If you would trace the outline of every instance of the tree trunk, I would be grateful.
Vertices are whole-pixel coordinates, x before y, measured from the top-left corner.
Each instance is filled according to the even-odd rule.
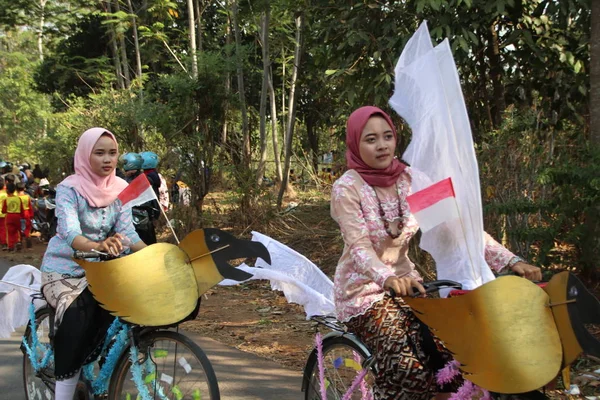
[[[198,77],[198,67],[196,49],[197,51],[196,44],[195,19],[194,14],[194,7],[193,0],[187,0],[188,10],[188,22],[190,45],[190,53],[192,64],[192,76],[196,81]]]
[[[132,27],[134,40],[134,45],[136,57],[136,62],[137,78],[141,79],[142,75],[142,67],[140,50],[139,43],[136,18],[138,17],[134,11],[131,0],[127,0],[128,4],[129,12],[131,16]]]
[[[241,52],[241,41],[238,17],[237,0],[232,0],[232,7],[233,22],[236,50],[236,57],[237,73],[238,89],[241,113],[242,115],[242,133],[243,155],[243,161],[246,167],[250,168],[250,140],[246,104],[244,84],[243,63]]]
[[[40,60],[41,61],[45,60],[44,59],[43,48],[43,35],[44,31],[45,11],[45,6],[47,2],[47,0],[40,0],[40,19],[38,35],[37,42],[38,40],[38,49]]]
[[[119,36],[120,45],[121,57],[122,68],[125,86],[127,89],[130,85],[131,79],[130,77],[126,46],[124,34],[122,32]],[[119,0],[115,0],[115,8],[118,13],[120,10]]]
[[[194,0],[195,16],[197,27],[197,50],[200,54],[203,50],[203,32],[202,15],[204,10],[201,6],[201,0]]]
[[[269,57],[269,51],[268,47],[269,43],[269,27],[270,7],[269,0],[266,0],[265,5],[265,10],[261,18],[261,37],[262,45],[263,67],[263,76],[261,89],[260,108],[260,147],[261,145],[259,165],[258,163],[256,178],[258,186],[261,184],[264,176],[267,157],[267,140],[266,119],[267,97],[270,64]]]
[[[281,105],[282,103],[281,110],[281,118],[282,116],[281,124],[283,128],[282,130],[283,140],[284,145],[287,142],[286,137],[286,108],[285,104],[286,96],[286,64],[285,53],[285,49],[282,45],[281,59],[282,57],[282,91],[281,89],[282,94]],[[283,150],[285,150],[285,146],[284,148]]]
[[[590,52],[590,131],[591,132],[590,141],[593,145],[600,146],[600,3],[597,1],[592,1],[591,8],[591,34],[590,43],[591,47]]]
[[[273,149],[277,182],[282,182],[282,171],[280,157],[280,153],[278,141],[278,121],[276,107],[276,94],[274,90],[272,71],[270,67],[269,74],[269,78],[268,82],[269,88],[269,94],[271,109],[272,140],[273,144]]]
[[[111,23],[108,27],[109,37],[111,48],[112,57],[118,84],[120,89],[125,89],[125,84],[123,78],[123,72],[121,66],[121,62],[114,27]],[[106,11],[110,14],[112,11],[111,3],[110,1],[106,3],[107,7]]]
[[[502,67],[500,57],[499,41],[496,29],[496,24],[495,22],[489,27],[488,42],[488,55],[490,67],[490,76],[493,86],[493,96],[495,104],[495,107],[493,115],[494,122],[494,126],[497,127],[501,124],[503,114],[506,108],[504,87],[502,81]]]
[[[318,168],[319,158],[318,160],[319,147],[318,134],[315,132],[313,120],[312,116],[308,115],[305,119],[306,130],[310,148],[310,152],[312,160],[311,161],[313,169],[315,174],[318,174]]]
[[[302,12],[299,12],[296,17],[296,38],[294,58],[294,62],[290,87],[287,124],[286,128],[285,159],[285,165],[283,173],[283,180],[279,192],[277,202],[278,208],[281,208],[284,193],[287,191],[288,187],[289,172],[291,161],[293,132],[295,124],[296,98],[296,86],[299,69],[302,50],[302,33],[304,21]]]
[[[592,0],[591,5],[590,69],[590,144],[597,149],[600,149],[600,3]],[[600,276],[600,272],[597,265],[597,255],[600,250],[600,205],[596,204],[588,208],[584,217],[585,235],[580,246],[582,254],[581,261],[589,278],[598,279]]]

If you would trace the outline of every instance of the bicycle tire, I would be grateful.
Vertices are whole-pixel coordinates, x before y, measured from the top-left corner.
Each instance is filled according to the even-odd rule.
[[[39,374],[36,374],[28,354],[24,350],[22,368],[23,382],[25,393],[25,399],[29,400],[45,398],[54,398],[54,387],[55,383],[54,372],[54,367],[53,363],[44,368]],[[50,323],[49,319],[52,311],[47,307],[43,307],[35,312],[35,316],[38,338],[43,343],[51,344],[48,335],[50,328]],[[30,324],[28,324],[24,337],[28,344],[31,345],[31,341],[32,333]],[[40,352],[37,356],[40,361],[44,353]]]
[[[341,399],[352,384],[364,362],[370,355],[366,353],[363,346],[359,346],[356,341],[344,336],[338,336],[324,339],[322,344],[324,375],[326,387],[327,400],[334,400]],[[308,359],[305,367],[303,387],[305,394],[305,400],[322,400],[320,389],[320,384],[317,349],[313,349]],[[371,368],[362,383],[354,392],[350,398],[354,400],[373,399],[372,388],[374,381],[374,372]]]
[[[161,358],[170,359],[173,355],[172,366],[169,360],[169,374],[159,367],[147,376],[153,375],[159,379],[154,381],[154,388],[148,381],[150,394],[156,398],[160,398],[158,394],[159,386],[166,395],[176,394],[174,398],[181,399],[220,400],[220,395],[217,378],[213,368],[208,358],[202,349],[194,342],[186,336],[178,332],[166,331],[154,331],[140,336],[140,355],[147,354],[154,365],[158,365],[157,360],[163,365]],[[138,392],[135,384],[131,379],[130,346],[121,356],[113,373],[109,387],[109,400],[136,399]],[[180,379],[188,377],[192,373],[200,379],[191,385]],[[196,360],[181,355],[186,350]],[[175,353],[171,354],[172,345],[174,345]],[[183,373],[178,377],[176,369]],[[180,360],[184,358],[185,364]],[[170,343],[169,347],[165,343]]]

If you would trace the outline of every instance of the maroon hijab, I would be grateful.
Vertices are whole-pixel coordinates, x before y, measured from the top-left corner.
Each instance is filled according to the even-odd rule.
[[[359,151],[359,147],[362,131],[368,120],[374,115],[383,117],[391,127],[394,137],[397,141],[397,134],[393,123],[388,115],[382,110],[376,107],[370,106],[365,106],[354,111],[348,118],[346,130],[346,142],[347,148],[346,155],[347,165],[348,169],[355,169],[367,183],[372,186],[386,187],[394,185],[399,176],[405,168],[405,164],[401,163],[398,159],[394,158],[388,167],[384,169],[375,169],[368,166],[362,159]]]

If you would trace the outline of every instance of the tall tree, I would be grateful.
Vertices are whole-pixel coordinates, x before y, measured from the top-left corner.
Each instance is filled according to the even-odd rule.
[[[303,12],[299,11],[295,17],[296,27],[295,47],[292,74],[290,85],[288,116],[286,126],[285,159],[285,163],[282,183],[279,192],[277,202],[277,207],[280,208],[282,204],[284,193],[288,190],[289,180],[289,172],[291,163],[293,135],[295,126],[296,100],[296,87],[303,48],[303,35],[304,19]]]
[[[134,42],[134,47],[136,59],[136,72],[137,78],[141,80],[142,76],[142,66],[140,48],[138,34],[137,23],[136,18],[137,20],[137,15],[132,5],[131,0],[127,0],[133,34]]]
[[[591,139],[591,143],[600,147],[600,3],[597,1],[592,1],[591,8],[591,38],[590,42],[591,48],[590,75],[590,109]]]
[[[269,0],[265,0],[265,11],[261,14],[260,34],[260,38],[262,46],[262,54],[263,66],[259,116],[260,120],[260,157],[256,175],[257,183],[260,185],[264,176],[267,157],[267,130],[266,123],[267,101],[268,84],[270,73],[269,46],[269,28],[270,6]]]
[[[125,84],[124,79],[118,46],[117,41],[117,37],[114,24],[110,23],[112,11],[111,5],[112,1],[107,1],[104,5],[106,6],[105,11],[107,16],[109,39],[110,44],[111,48],[111,53],[117,81],[118,87],[125,90]]]
[[[192,64],[192,75],[194,79],[198,79],[198,64],[197,53],[196,40],[195,23],[196,21],[194,15],[194,0],[187,0],[188,10],[188,26],[190,46],[190,52]]]
[[[121,21],[117,25],[117,34],[120,44],[121,58],[122,68],[125,86],[128,88],[131,84],[131,80],[129,68],[129,64],[128,60],[126,43],[125,39],[126,27],[125,23]],[[124,15],[121,11],[119,1],[121,0],[115,0],[114,5],[115,3],[116,17],[122,20]]]
[[[242,118],[242,157],[246,169],[250,167],[251,150],[250,147],[250,136],[246,102],[242,49],[240,29],[238,14],[238,0],[232,0],[231,5],[234,31],[236,54],[237,77],[240,108]]]
[[[280,153],[278,139],[278,132],[277,101],[276,94],[274,89],[272,68],[269,69],[268,86],[269,92],[270,112],[271,122],[272,138],[274,159],[276,175],[277,182],[281,183],[283,180],[282,168],[280,158]]]

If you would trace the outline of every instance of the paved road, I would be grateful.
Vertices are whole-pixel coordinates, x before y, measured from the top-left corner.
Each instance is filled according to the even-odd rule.
[[[222,400],[298,400],[303,398],[300,388],[301,382],[301,372],[286,370],[275,363],[221,344],[209,338],[186,332],[207,354],[214,368],[219,381]],[[23,400],[24,396],[22,381],[22,355],[19,349],[19,345],[23,331],[15,333],[10,339],[0,339],[0,399]],[[11,264],[0,258],[0,277],[2,277]]]

